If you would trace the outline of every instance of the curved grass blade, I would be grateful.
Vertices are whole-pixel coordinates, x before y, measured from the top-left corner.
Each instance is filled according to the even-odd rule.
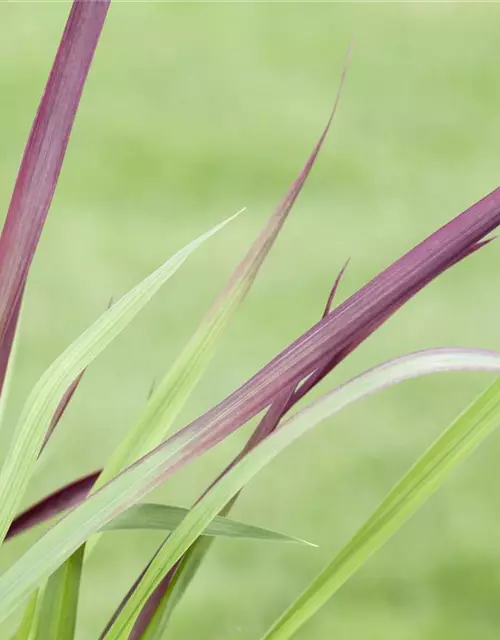
[[[158,445],[165,438],[173,423],[207,367],[214,352],[217,343],[232,317],[251,287],[261,266],[272,247],[304,185],[316,160],[328,133],[338,107],[347,69],[346,60],[334,106],[326,125],[301,171],[245,256],[231,276],[225,288],[220,294],[186,347],[163,380],[153,393],[137,423],[133,426],[105,467],[96,484],[96,489],[104,484],[137,459]]]
[[[131,429],[105,467],[94,488],[102,486],[124,468],[161,443],[209,364],[217,343],[229,322],[251,287],[263,262],[271,249],[310,173],[328,133],[337,109],[344,84],[349,56],[348,54],[342,73],[340,84],[332,111],[324,129],[299,175],[293,183],[242,261],[231,276],[225,288],[219,296],[190,341],[161,383],[154,391],[137,423]]]
[[[73,637],[68,634],[72,624],[76,624],[76,616],[78,603],[79,583],[81,575],[81,558],[76,554],[74,559],[68,560],[69,566],[59,568],[51,578],[46,588],[41,586],[31,597],[19,630],[20,638],[24,637],[36,640],[39,629],[39,616],[43,612],[43,629],[48,628],[54,629],[54,638]],[[63,415],[80,382],[84,372],[82,372],[66,391],[54,414],[41,447],[41,454]],[[30,513],[23,513],[12,522],[6,535],[6,539],[20,532],[22,526],[29,528]],[[74,609],[67,610],[62,617],[56,605],[61,594],[57,592],[58,588],[63,592],[68,589],[68,593],[62,605],[66,607],[70,606]],[[10,374],[8,370],[0,402],[8,389]],[[13,357],[17,341],[16,337],[13,350]],[[11,358],[9,369],[13,363]]]
[[[19,420],[8,455],[0,473],[0,541],[3,540],[21,500],[53,417],[69,385],[119,334],[159,289],[177,270],[195,249],[234,218],[234,216],[198,238],[182,249],[112,306],[50,366],[35,387],[28,398]]]
[[[153,559],[144,576],[106,635],[106,640],[117,640],[130,632],[142,607],[161,579],[197,538],[200,530],[245,485],[280,452],[323,420],[351,403],[404,380],[425,374],[465,367],[475,367],[480,362],[498,371],[500,354],[484,352],[462,352],[455,350],[435,350],[408,355],[375,368],[361,375],[324,396],[288,420],[277,430],[250,452],[195,505],[179,527],[173,532]],[[497,389],[491,415],[495,425],[500,421],[500,382]]]
[[[372,515],[357,532],[351,540],[264,636],[262,640],[285,640],[292,637],[300,627],[310,619],[370,557],[390,539],[403,525],[440,487],[459,464],[498,426],[500,415],[500,379],[496,381],[468,407],[434,443],[392,490]]]
[[[199,537],[183,556],[181,560],[169,570],[143,607],[129,636],[129,640],[160,640],[165,633],[172,614],[197,572],[212,545],[213,540],[203,537]],[[215,481],[225,474],[255,446],[276,429],[285,412],[292,406],[290,402],[295,388],[285,390],[275,399],[240,453],[230,464]],[[349,261],[347,261],[338,274],[330,291],[322,316],[324,318],[331,311],[336,292]],[[106,630],[110,628],[116,618],[133,592],[133,589],[128,592],[110,621]],[[221,510],[220,515],[225,516],[229,514],[239,495],[237,494]],[[137,584],[144,575],[143,571]]]
[[[134,617],[152,590],[164,574],[184,553],[223,506],[262,468],[282,450],[321,421],[350,404],[404,379],[441,371],[462,370],[500,370],[500,354],[473,350],[442,349],[413,354],[378,367],[336,389],[291,418],[277,431],[267,438],[234,467],[189,513],[178,528],[173,532],[157,561],[152,564],[139,602],[134,601],[134,616],[127,616],[127,625],[133,624]],[[70,512],[48,531],[13,565],[0,578],[0,621],[7,616],[30,595],[32,591],[94,533],[142,498],[163,481],[165,458],[173,453],[171,448],[160,447],[133,465]]]
[[[178,567],[172,567],[145,604],[128,639],[138,640],[144,636],[148,640],[153,640],[162,636],[174,609],[196,572],[205,554],[209,551],[212,541],[208,539],[198,539],[178,563]],[[358,346],[362,343],[373,330],[380,325],[415,294],[417,290],[432,280],[432,276],[426,281],[420,282],[416,290],[410,290],[393,305],[387,308],[382,316],[372,325],[358,334],[348,346],[334,356],[327,358],[326,362],[314,372],[297,388],[284,389],[277,397],[252,435],[245,448],[230,467],[265,437],[271,433],[286,413]],[[340,282],[349,262],[348,259],[339,273],[332,288],[323,313],[323,319],[331,312],[333,301]],[[446,268],[451,267],[462,259],[489,243],[493,239],[488,239],[474,245],[454,258]],[[109,628],[129,598],[133,590],[132,588],[127,594],[108,624]],[[221,515],[228,515],[237,495],[221,510]],[[138,584],[147,567],[136,582]],[[178,575],[178,571],[186,575]]]
[[[101,532],[138,529],[172,531],[182,520],[190,509],[176,506],[151,503],[140,503],[129,508],[103,527]],[[57,494],[61,495],[66,487],[38,503],[24,512],[19,519],[14,520],[13,525],[18,521],[19,525],[11,527],[11,532],[8,538],[12,538],[70,507],[80,503],[90,491],[94,475],[90,474],[70,485],[73,490],[71,494],[72,506],[69,500],[64,505],[64,510],[57,501]],[[214,537],[218,536],[259,540],[271,540],[317,546],[309,542],[290,536],[259,527],[238,522],[224,517],[219,517],[203,532],[204,536]],[[39,505],[43,505],[43,519],[40,515]]]
[[[175,529],[182,521],[190,509],[175,506],[151,503],[141,503],[133,506],[102,527],[102,532],[133,530],[137,529],[171,531]],[[311,543],[292,536],[287,535],[263,528],[243,523],[219,516],[213,520],[207,528],[202,532],[205,537],[221,537],[268,541],[277,541],[287,543],[298,543],[310,546],[317,546]]]
[[[202,416],[176,433],[140,461],[146,465],[146,458],[154,457],[161,449],[164,455],[160,481],[165,480],[185,464],[216,445],[267,406],[285,389],[304,380],[316,372],[344,357],[370,335],[421,289],[446,270],[490,241],[482,238],[500,224],[500,187],[438,230],[373,279],[290,345],[237,390]]]
[[[39,603],[40,603],[38,590],[32,593],[27,605],[26,605],[20,625],[15,634],[11,638],[11,640],[35,640],[38,627]]]
[[[154,482],[156,487],[177,469],[219,442],[269,404],[275,396],[294,383],[305,380],[296,393],[301,394],[317,370],[323,376],[326,369],[330,368],[365,339],[417,292],[445,270],[489,242],[480,239],[500,223],[500,187],[436,232],[376,277],[293,343],[258,373],[222,402],[176,434],[139,462],[143,471],[154,468],[156,460],[161,460]],[[129,487],[129,501],[121,507],[120,512],[147,494],[142,489],[135,494],[133,487]]]
[[[333,108],[328,121],[301,173],[295,181],[262,232],[258,240],[232,277],[227,288],[229,294],[238,282],[238,271],[243,274],[248,271],[247,279],[251,282],[255,276],[249,270],[249,266],[256,272],[270,248],[302,188],[316,159],[331,126],[339,104],[346,76],[351,50],[349,49],[342,71],[339,85]],[[176,575],[175,586],[169,586],[173,578],[174,568],[164,579],[140,616],[140,621],[130,636],[130,640],[142,637],[151,617],[158,606],[162,603],[162,610],[155,619],[162,620],[162,624],[154,623],[159,636],[167,623],[171,612],[194,576],[204,556],[210,548],[211,540],[201,539],[198,542],[199,548],[190,549],[188,558],[184,558],[177,569],[187,575],[183,577]],[[249,442],[249,448],[261,438],[265,437],[266,430],[272,430],[282,414],[281,401],[274,402]],[[330,293],[323,316],[329,312],[336,290],[348,263],[346,263],[340,272]],[[144,453],[156,444],[150,440],[149,447],[144,447]],[[220,514],[225,516],[230,510],[230,505],[226,510]],[[285,390],[282,394],[289,400],[289,393]],[[117,609],[120,610],[124,604],[123,600]],[[116,611],[109,624],[111,624],[117,613]],[[125,450],[127,443],[122,443]],[[261,251],[257,250],[260,243]],[[129,597],[130,591],[124,598]],[[241,455],[247,451],[246,447]]]
[[[23,156],[7,215],[0,239],[0,357],[0,391],[2,387],[16,328],[18,313],[32,259],[35,253],[56,187],[79,102],[111,0],[95,0],[91,2],[74,1],[30,134]]]

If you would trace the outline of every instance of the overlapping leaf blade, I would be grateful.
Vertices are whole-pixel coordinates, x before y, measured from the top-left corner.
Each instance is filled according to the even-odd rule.
[[[201,565],[204,558],[211,548],[213,540],[201,537],[193,544],[178,563],[172,567],[146,602],[138,617],[133,629],[128,640],[160,640],[165,633],[173,612]],[[296,388],[291,388],[285,390],[275,399],[240,453],[220,475],[225,474],[241,459],[260,442],[276,429],[285,412],[293,405],[290,401]],[[339,273],[329,294],[322,316],[324,318],[331,310],[337,289],[348,263],[346,262]],[[238,493],[221,510],[220,515],[227,516],[236,502]],[[133,590],[126,594],[126,598],[119,606],[120,612]],[[117,613],[112,617],[109,627],[113,623],[117,615]]]
[[[198,382],[208,365],[221,335],[254,282],[260,268],[272,247],[304,185],[315,162],[330,128],[338,106],[347,66],[347,61],[342,73],[340,86],[334,106],[327,123],[304,166],[299,174],[243,259],[232,274],[226,286],[202,321],[199,327],[181,354],[163,380],[153,392],[150,399],[138,421],[131,429],[105,467],[96,484],[96,489],[104,484],[127,466],[159,444],[166,436],[176,418]]]
[[[295,416],[251,452],[218,483],[212,489],[190,512],[169,539],[158,558],[158,562],[152,564],[143,589],[137,591],[141,600],[132,600],[134,616],[127,612],[126,627],[130,628],[140,608],[166,570],[177,561],[218,512],[254,475],[283,449],[322,420],[351,403],[403,379],[431,372],[468,369],[500,370],[500,354],[462,350],[438,350],[413,355],[379,367],[340,387]],[[0,621],[10,614],[36,587],[41,581],[59,566],[88,538],[123,511],[138,501],[162,481],[165,458],[175,454],[171,444],[157,449],[89,497],[79,506],[63,518],[37,542],[9,569],[0,578]]]
[[[358,569],[402,527],[405,522],[436,492],[454,470],[500,423],[500,379],[496,381],[470,405],[434,443],[392,490],[372,515],[357,532],[351,540],[264,636],[262,640],[287,640],[323,606]]]
[[[500,187],[433,234],[381,273],[295,341],[242,386],[202,416],[172,436],[158,447],[164,451],[162,467],[158,472],[157,483],[163,482],[178,469],[218,443],[270,404],[278,393],[294,385],[323,370],[338,359],[343,357],[364,340],[413,296],[446,269],[487,243],[481,240],[500,223]],[[148,467],[147,457],[156,455],[155,450],[141,461]]]
[[[440,273],[489,243],[490,238],[461,248],[457,253],[451,255],[446,262],[422,279],[416,279],[414,285],[402,290],[400,296],[382,310],[378,317],[368,314],[365,323],[344,347],[326,356],[320,366],[294,390],[294,384],[290,386],[293,391],[285,407],[278,406],[278,414],[283,415],[323,378],[416,293]],[[159,613],[153,625],[160,635],[162,630],[159,620],[165,625],[176,601],[188,584],[188,580],[175,578],[175,585],[169,586],[174,577],[174,568],[164,578],[145,606],[130,637],[134,640],[141,637],[157,607],[163,602],[163,611]],[[415,249],[371,282],[365,289],[372,289],[373,297],[377,298],[377,288],[391,271],[398,271],[397,267],[407,267],[414,258]],[[449,231],[456,221],[452,222],[418,246],[416,254],[434,251],[435,240],[440,236],[445,240],[447,235],[454,235]],[[266,422],[269,417],[271,426],[274,421],[273,411],[276,407],[276,400],[262,424],[263,430],[258,429],[249,443],[250,447],[266,433]],[[188,555],[193,555],[193,566],[199,565],[203,554],[195,548],[189,550]],[[182,561],[182,571],[186,571],[192,576],[195,572],[189,566],[189,558]],[[210,545],[209,540],[201,540],[197,543],[207,551]],[[495,192],[485,200],[491,199],[493,204],[497,194]],[[278,398],[287,393],[286,388],[278,393]],[[327,315],[330,305],[329,299],[323,318]],[[338,280],[331,291],[333,298]],[[474,206],[467,214],[473,215]],[[340,280],[346,265],[339,275]],[[356,299],[356,295],[348,300]]]
[[[10,359],[16,335],[21,307],[28,275],[55,191],[78,106],[111,0],[97,0],[93,2],[79,2],[74,0],[58,50],[24,152],[10,204],[0,238],[0,364],[0,427],[7,400],[7,379]],[[36,623],[38,607],[34,596],[33,603],[26,613],[18,634],[33,638]],[[34,615],[30,623],[31,608]],[[59,419],[60,415],[55,418],[55,425]]]
[[[197,538],[200,530],[244,486],[265,466],[288,446],[323,420],[354,402],[403,380],[427,374],[464,368],[469,369],[481,364],[498,371],[500,355],[490,352],[466,352],[458,350],[434,350],[414,354],[386,363],[367,372],[327,394],[288,420],[277,430],[250,452],[195,505],[180,526],[173,532],[153,559],[141,580],[106,635],[106,640],[116,640],[129,634],[139,613],[150,595],[163,577]],[[494,420],[500,423],[500,388],[495,406]]]
[[[37,589],[31,596],[25,608],[21,622],[15,634],[12,636],[11,640],[35,640],[38,628],[39,602],[39,592]]]
[[[102,531],[118,531],[140,529],[172,531],[180,524],[189,511],[187,508],[153,503],[144,503],[133,506],[103,527]],[[305,544],[311,546],[315,546],[310,543],[295,537],[276,532],[271,530],[243,523],[224,517],[218,517],[204,530],[203,535],[207,537],[224,537],[254,540],[263,540]]]
[[[237,294],[239,289],[245,287],[244,294],[249,287],[274,241],[303,186],[314,164],[335,116],[340,100],[346,76],[350,54],[349,50],[341,75],[339,86],[333,108],[328,121],[322,133],[304,167],[298,177],[291,186],[274,214],[269,220],[256,242],[231,278],[225,290],[222,294],[207,317],[212,319],[223,301],[227,306]],[[278,420],[283,409],[280,404],[279,414],[274,403],[250,440],[249,445],[243,450],[242,455],[273,428]],[[181,584],[182,590],[186,588],[189,581],[185,579],[175,579],[175,590],[163,597],[161,592],[168,588],[171,576],[167,576],[159,588],[159,593],[153,595],[154,603],[148,603],[147,609],[152,611],[160,600],[170,598],[176,601],[181,596]],[[190,549],[192,560],[186,559],[182,564],[182,571],[189,573],[190,578],[194,577],[196,571],[194,567],[200,564],[203,556],[209,549],[211,542],[203,539],[199,541],[199,545],[204,547],[204,553],[199,549]],[[325,315],[328,310],[345,267],[338,276],[327,303]],[[139,628],[132,633],[131,638],[142,636],[145,623],[139,623]],[[150,439],[149,446],[143,453],[158,443]],[[152,431],[151,427],[146,424],[140,430]],[[162,612],[161,616],[166,624],[166,615]],[[189,367],[191,361],[187,360],[185,364]],[[173,609],[170,602],[168,609]],[[99,486],[103,484],[99,478]],[[175,400],[170,402],[175,406]],[[229,510],[221,515],[227,515]],[[142,617],[147,618],[146,612]],[[289,393],[285,399],[289,400]],[[174,384],[173,389],[179,386]],[[192,359],[196,362],[196,357]]]
[[[107,311],[58,358],[42,377],[29,396],[19,420],[8,455],[0,473],[0,541],[4,538],[21,500],[53,417],[69,385],[112,341],[127,325],[167,280],[171,277],[194,250],[231,220],[229,218],[182,249],[116,303]]]
[[[153,529],[167,531],[173,530],[182,520],[189,510],[182,507],[152,503],[143,503],[132,506],[103,527],[102,532],[111,531],[141,529]],[[218,536],[259,540],[275,540],[285,542],[295,542],[315,546],[296,537],[283,534],[259,527],[238,522],[227,518],[221,517],[205,530],[204,536]],[[11,538],[47,520],[54,515],[49,505],[43,512],[43,517],[32,515],[17,522],[21,523],[11,528],[12,532],[7,538]],[[78,496],[76,504],[82,501],[89,492],[90,486]],[[64,510],[58,504],[51,508],[56,509],[56,513],[60,513]],[[30,508],[24,514],[32,514],[34,510]],[[46,499],[37,504],[47,504]],[[69,508],[69,501],[65,506]],[[81,484],[85,482],[86,476]]]
[[[54,573],[48,580],[40,596],[40,600],[37,627],[36,640],[44,640],[48,638],[72,640],[75,636],[80,586],[83,563],[83,550],[79,550]]]

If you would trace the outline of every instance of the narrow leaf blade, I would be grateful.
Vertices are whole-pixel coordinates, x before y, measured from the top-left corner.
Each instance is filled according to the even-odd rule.
[[[151,503],[143,503],[133,506],[103,527],[102,531],[134,530],[138,529],[172,531],[179,525],[188,513],[189,509],[181,507]],[[305,544],[309,546],[316,546],[303,540],[267,529],[242,523],[218,515],[203,532],[203,536],[235,538],[251,540],[274,541]]]
[[[40,610],[36,640],[45,640],[49,638],[71,640],[75,637],[76,624],[83,560],[83,549],[73,554],[69,560],[50,576],[41,596]]]
[[[137,640],[141,638],[145,640],[160,640],[165,633],[170,620],[171,615],[195,576],[205,557],[211,549],[213,540],[199,538],[188,550],[177,564],[169,571],[149,598],[140,613],[128,640]],[[225,474],[241,459],[260,442],[276,429],[285,412],[292,406],[291,400],[295,387],[285,390],[277,396],[263,417],[240,453],[230,464],[215,481]],[[322,318],[330,312],[337,289],[348,263],[346,262],[336,278],[328,297]],[[239,495],[237,493],[226,506],[221,510],[220,515],[228,516]],[[130,597],[132,590],[125,597],[119,607],[119,612]],[[117,613],[112,617],[111,624],[116,619]]]
[[[91,2],[74,2],[30,134],[24,153],[0,240],[0,357],[0,391],[2,387],[16,328],[20,306],[28,274],[57,184],[70,135],[84,86],[111,0],[95,0]]]
[[[482,358],[463,353],[459,356],[455,350],[436,350],[415,354],[387,363],[368,372],[334,390],[288,420],[277,430],[250,452],[195,505],[179,527],[174,531],[154,557],[144,575],[105,637],[109,640],[116,640],[132,630],[136,619],[144,605],[165,574],[191,546],[198,536],[200,527],[204,526],[256,473],[270,462],[280,452],[299,437],[310,430],[320,422],[349,404],[403,380],[433,372],[449,370],[457,365],[459,360],[468,367],[477,365]],[[500,387],[497,401],[495,419],[500,422]],[[496,359],[498,365],[500,354],[491,354],[485,358],[492,363]]]
[[[46,371],[29,396],[19,420],[8,455],[0,473],[0,541],[3,540],[14,517],[25,490],[53,417],[68,387],[95,358],[112,342],[162,286],[177,270],[192,252],[234,218],[233,216],[201,236],[182,249],[112,306],[54,362],[52,366]]]
[[[133,605],[133,616],[128,609],[124,626],[129,630],[146,599],[170,566],[176,562],[229,500],[262,468],[280,452],[321,421],[355,401],[405,379],[436,372],[466,369],[500,371],[500,353],[451,349],[443,349],[414,354],[380,366],[336,389],[285,422],[281,428],[263,441],[231,470],[187,515],[180,526],[173,532],[158,558],[152,565],[141,590],[139,600],[130,601]],[[163,481],[165,460],[179,452],[170,447],[159,448],[130,467],[112,481],[90,496],[79,506],[64,517],[44,535],[11,567],[0,578],[0,620],[4,619],[49,575],[94,533],[111,521],[120,513],[137,502]]]
[[[38,589],[30,597],[24,611],[20,625],[15,634],[12,636],[11,640],[35,640],[38,626],[39,600],[40,593]]]
[[[349,49],[342,71],[334,105],[328,121],[310,156],[298,177],[294,182],[247,255],[231,278],[226,289],[214,306],[216,312],[221,300],[227,299],[226,306],[238,293],[238,289],[242,289],[242,295],[245,295],[265,257],[282,227],[314,164],[334,119],[341,97],[347,71],[351,50]],[[189,584],[201,564],[203,557],[210,550],[211,541],[199,540],[200,549],[192,548],[177,570],[186,573],[190,578],[175,575],[175,586],[170,589],[168,576],[163,580],[157,593],[152,595],[156,606],[149,601],[145,607],[149,613],[143,612],[140,617],[140,622],[132,632],[130,639],[141,638],[148,623],[148,616],[153,614],[155,607],[160,606],[164,609],[158,613],[154,625],[159,638],[168,622],[167,610],[171,612]],[[270,408],[241,454],[242,456],[275,427],[283,413],[285,403],[279,398]],[[347,264],[346,264],[338,276],[329,296],[324,315],[329,311],[336,290]],[[154,429],[150,419],[138,430],[136,440],[139,436],[139,432],[152,433]],[[147,447],[141,453],[145,453],[160,442],[159,437],[155,443],[150,437]],[[281,394],[288,402],[290,393],[286,390]],[[172,388],[175,390],[179,385],[174,376]],[[129,443],[125,442],[121,448],[126,451]],[[154,419],[158,412],[153,411],[149,415]],[[215,317],[212,309],[207,318]],[[164,425],[169,427],[175,416]],[[203,353],[203,349],[195,344],[195,348]],[[170,573],[170,579],[174,580],[173,569]],[[103,475],[102,478],[110,479],[111,475]],[[175,406],[174,402],[170,398],[170,406]],[[123,600],[118,609],[125,604]],[[157,623],[161,617],[162,624]],[[100,478],[99,485],[103,484]],[[195,369],[191,364],[190,369]],[[129,597],[130,591],[125,597]]]
[[[300,627],[310,619],[372,555],[390,539],[403,525],[440,487],[460,463],[481,444],[490,433],[498,426],[500,414],[500,379],[496,381],[470,405],[434,443],[392,490],[373,514],[363,525],[349,542],[264,636],[262,640],[285,640],[292,637]]]
[[[231,276],[225,288],[220,294],[195,333],[160,385],[156,388],[138,421],[130,430],[106,466],[96,484],[96,489],[103,485],[127,466],[159,444],[166,436],[176,418],[206,369],[210,361],[220,337],[254,282],[260,268],[271,249],[306,181],[314,165],[328,133],[338,107],[347,69],[347,60],[342,73],[339,89],[333,108],[326,125],[301,171],[245,256]]]
[[[160,530],[170,532],[178,526],[189,511],[189,509],[177,506],[152,503],[141,503],[131,507],[103,526],[102,532],[143,529],[150,530]],[[283,534],[267,529],[246,524],[223,517],[219,517],[203,532],[203,536],[239,538],[255,540],[266,540],[305,544],[311,546],[316,546],[311,543],[292,536]],[[16,527],[12,527],[12,537],[52,517],[63,510],[54,496],[64,495],[65,487],[26,511]],[[72,489],[71,498],[74,506],[83,500],[89,492],[92,484],[88,480],[92,475],[70,485]],[[40,510],[35,508],[44,504],[43,512],[44,518],[40,518]],[[66,509],[70,507],[70,500],[65,505]]]

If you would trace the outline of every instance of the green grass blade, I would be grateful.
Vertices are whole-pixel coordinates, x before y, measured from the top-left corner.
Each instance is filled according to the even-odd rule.
[[[218,297],[186,347],[151,397],[138,421],[129,431],[105,467],[94,488],[102,486],[126,467],[159,444],[167,435],[175,420],[209,364],[217,343],[234,314],[251,287],[261,266],[272,247],[308,177],[320,151],[329,130],[339,102],[347,65],[347,60],[333,110],[323,131],[301,171],[274,212],[267,221],[258,237],[231,276],[225,288]]]
[[[101,531],[118,531],[140,529],[171,531],[175,529],[189,512],[189,509],[175,506],[149,503],[135,505],[104,526]],[[203,535],[213,537],[218,536],[253,540],[276,541],[291,543],[299,543],[314,546],[310,543],[295,537],[283,534],[259,527],[242,523],[219,515],[204,530]]]
[[[10,449],[0,473],[0,542],[4,539],[5,535],[21,501],[53,416],[68,386],[112,341],[131,321],[140,310],[154,295],[165,281],[171,277],[193,251],[228,222],[230,218],[186,246],[117,302],[107,311],[61,355],[45,373],[35,387],[28,398],[19,420]]]
[[[164,381],[162,393],[158,393],[158,398],[153,397],[143,416],[144,423],[139,423],[119,449],[115,461],[111,461],[110,468],[115,467],[115,474],[101,475],[98,487],[116,474],[116,463],[121,461],[121,468],[157,445],[166,434],[209,363],[216,342],[251,286],[262,264],[273,245],[308,177],[329,131],[339,104],[347,71],[351,50],[349,50],[342,72],[338,90],[332,111],[324,129],[299,175],[289,188],[285,196],[265,226],[245,257],[232,275],[225,289],[218,298],[191,341]],[[192,562],[184,562],[179,570],[186,571],[191,576],[189,580],[184,578],[176,580],[177,587],[173,591],[169,588],[163,599],[163,608],[173,610],[165,601],[171,597],[176,601],[180,598],[202,561],[202,553],[192,549]],[[210,546],[210,542],[199,540],[206,553]],[[135,450],[137,454],[126,459],[127,453]],[[160,614],[166,626],[167,620],[164,614]],[[142,627],[134,633],[141,636]],[[150,610],[149,602],[145,609]],[[144,626],[149,623],[145,619]]]
[[[209,493],[193,508],[180,527],[173,533],[153,559],[141,582],[123,609],[108,633],[105,640],[116,640],[129,631],[147,599],[153,591],[165,573],[190,546],[197,538],[198,527],[214,514],[263,467],[287,446],[327,417],[335,413],[348,404],[406,378],[431,372],[428,365],[436,371],[446,364],[446,357],[440,362],[436,352],[430,354],[410,356],[368,372],[326,396],[284,423],[281,428],[253,450],[231,471],[217,483]],[[496,421],[500,423],[500,384],[498,390]]]
[[[171,616],[194,578],[205,557],[210,551],[214,539],[201,537],[191,545],[178,564],[174,566],[164,578],[147,601],[139,615],[132,631],[131,638],[139,638],[147,640],[160,640],[166,632]],[[243,449],[222,473],[226,472],[261,441],[276,429],[286,413],[286,407],[291,398],[293,391],[289,389],[278,395],[256,427]],[[349,261],[347,261],[340,271],[330,291],[323,313],[323,318],[331,312],[336,292]],[[240,494],[236,494],[224,507],[218,515],[228,516]],[[323,376],[316,375],[319,381]],[[112,617],[111,625],[116,616]],[[129,597],[128,592],[125,599]]]
[[[111,637],[120,638],[121,630],[130,628],[142,604],[168,569],[179,559],[228,501],[264,467],[288,446],[323,420],[358,400],[406,379],[437,372],[467,369],[500,371],[500,354],[491,352],[455,349],[441,349],[413,354],[382,365],[371,370],[327,394],[285,422],[281,428],[261,443],[230,471],[186,516],[170,537],[145,575],[145,579],[126,608],[126,618],[120,617],[120,627],[114,627]],[[181,453],[185,444],[183,439],[176,438],[169,446],[162,446],[143,458],[87,499],[50,529],[13,565],[0,578],[0,621],[9,615],[31,594],[34,589],[92,535],[122,512],[140,500],[161,483],[165,475],[165,463]]]
[[[17,631],[11,638],[11,640],[35,640],[38,626],[39,606],[41,598],[40,595],[41,594],[40,590],[36,590],[31,596],[26,605],[20,625]]]
[[[154,391],[136,423],[134,423],[104,468],[96,483],[94,490],[102,486],[121,471],[157,445],[165,438],[173,423],[201,377],[209,362],[217,341],[236,305],[232,299],[211,321],[202,325],[193,336],[166,376]]]
[[[83,549],[80,549],[50,577],[43,591],[38,622],[38,631],[36,635],[36,640],[45,640],[49,638],[71,640],[75,637],[76,620],[83,562]]]
[[[161,640],[164,636],[174,610],[186,591],[197,572],[210,548],[214,538],[200,537],[184,555],[181,560],[173,576],[170,580],[166,589],[157,605],[154,613],[141,636],[141,640]],[[147,609],[147,605],[139,615],[141,616]],[[137,633],[135,628],[132,632]]]
[[[365,562],[398,531],[409,518],[434,494],[460,462],[464,460],[498,425],[500,417],[500,380],[496,380],[480,397],[467,408],[433,444],[393,489],[372,515],[357,532],[351,540],[264,636],[264,640],[285,640],[292,637],[299,628],[316,613]]]

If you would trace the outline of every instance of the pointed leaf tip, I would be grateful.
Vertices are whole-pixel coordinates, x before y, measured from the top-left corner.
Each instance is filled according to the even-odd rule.
[[[0,239],[0,391],[2,385],[16,327],[20,305],[30,267],[56,187],[79,102],[109,6],[109,0],[95,0],[91,2],[74,1],[27,143]]]

